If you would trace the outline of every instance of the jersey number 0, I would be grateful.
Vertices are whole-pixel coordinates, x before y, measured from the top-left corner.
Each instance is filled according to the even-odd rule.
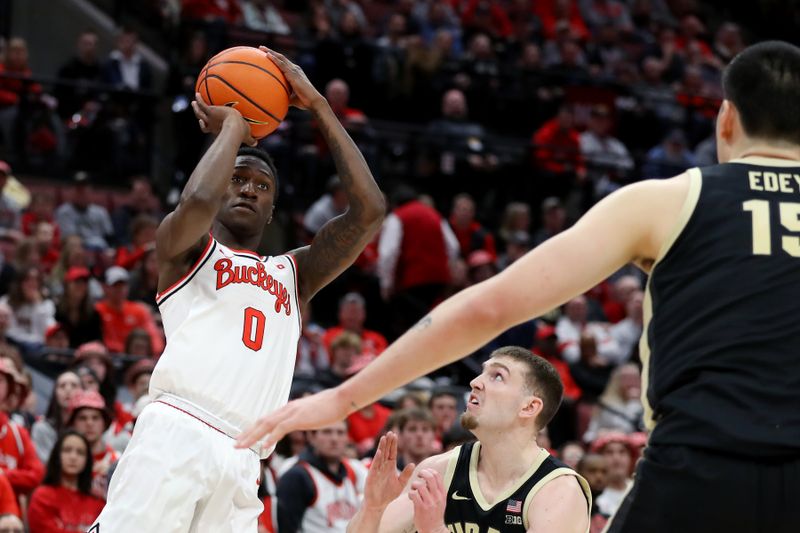
[[[266,320],[265,315],[259,310],[252,307],[247,307],[244,311],[244,320],[242,340],[245,346],[254,351],[259,351],[263,344],[264,333]]]

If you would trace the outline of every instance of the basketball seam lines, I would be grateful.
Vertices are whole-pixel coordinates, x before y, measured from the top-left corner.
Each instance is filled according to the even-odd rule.
[[[206,68],[206,75],[204,79],[203,80],[205,86],[206,94],[206,95],[208,99],[208,104],[210,105],[214,105],[214,104],[211,98],[210,92],[208,86],[208,68]]]
[[[207,86],[207,80],[212,77],[217,79],[223,83],[227,86],[232,90],[241,96],[258,109],[264,113],[268,115],[278,122],[281,122],[281,120],[270,112],[259,105],[249,97],[241,92],[235,87],[226,81],[225,79],[218,75],[212,74],[208,74],[205,79],[206,84]]]
[[[276,80],[281,86],[289,97],[291,96],[289,89],[284,84],[274,73],[255,64],[244,61],[219,61],[221,62],[214,63],[208,66],[209,69],[217,65],[224,64],[239,64],[251,66],[263,72],[268,74]]]

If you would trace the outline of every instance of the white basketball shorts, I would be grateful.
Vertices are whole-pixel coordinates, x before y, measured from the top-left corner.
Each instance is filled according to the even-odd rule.
[[[234,450],[234,440],[210,421],[201,419],[177,407],[156,400],[144,409],[136,423],[132,438],[120,460],[110,482],[106,506],[91,529],[90,533],[228,533],[256,533],[258,517],[263,510],[263,504],[257,497],[260,468],[259,457],[251,450]]]

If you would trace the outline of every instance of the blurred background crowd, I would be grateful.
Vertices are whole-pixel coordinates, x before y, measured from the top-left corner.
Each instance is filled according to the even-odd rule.
[[[721,69],[749,42],[790,32],[798,14],[779,15],[773,2],[762,2],[756,15],[724,2],[677,0],[60,0],[47,3],[53,17],[69,14],[57,27],[30,23],[38,1],[0,1],[0,377],[0,531],[82,531],[100,511],[110,473],[148,396],[148,380],[165,342],[155,298],[158,281],[153,239],[160,219],[171,210],[209,140],[200,132],[190,107],[197,75],[210,56],[229,46],[265,44],[288,55],[306,71],[360,147],[391,207],[384,228],[349,270],[316,297],[303,313],[304,327],[296,359],[295,397],[336,385],[357,372],[440,300],[494,275],[571,224],[600,198],[637,179],[671,177],[690,167],[715,164],[714,120],[721,98]],[[539,442],[587,477],[594,493],[593,530],[597,532],[622,499],[643,444],[639,351],[645,276],[630,267],[546,315],[517,326],[468,357],[415,382],[327,429],[289,435],[264,466],[262,531],[312,531],[302,518],[313,506],[313,487],[298,460],[337,482],[363,483],[362,470],[380,435],[391,428],[400,434],[400,462],[415,462],[472,438],[457,424],[469,383],[493,349],[507,345],[525,346],[555,364],[565,385],[565,402]],[[278,131],[259,143],[275,158],[282,186],[275,219],[266,233],[261,252],[274,253],[307,244],[326,222],[347,209],[347,199],[316,125],[306,113],[292,109]],[[74,48],[53,46],[44,34],[60,31]]]

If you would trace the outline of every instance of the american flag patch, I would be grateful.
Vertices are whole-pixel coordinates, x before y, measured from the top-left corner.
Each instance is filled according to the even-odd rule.
[[[518,500],[509,500],[507,505],[506,512],[517,513],[521,513],[522,507],[522,501]]]

